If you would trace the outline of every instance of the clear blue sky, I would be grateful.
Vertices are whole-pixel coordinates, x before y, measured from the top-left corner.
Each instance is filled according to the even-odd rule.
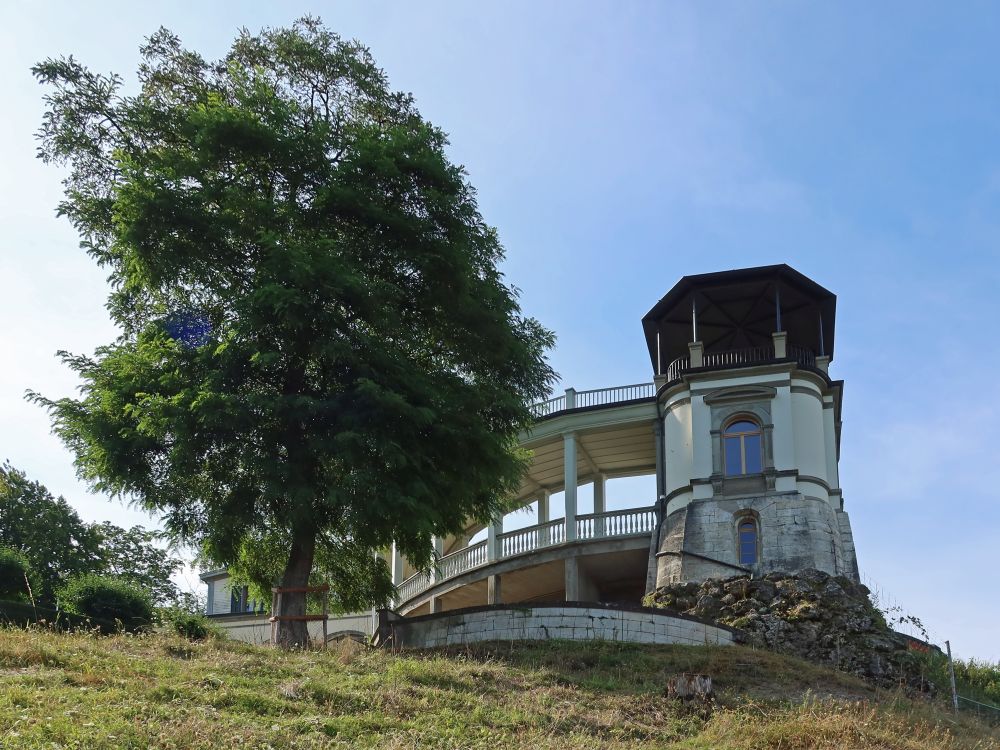
[[[841,477],[863,573],[924,621],[936,639],[950,638],[959,655],[1000,660],[1000,411],[994,385],[1000,361],[995,333],[1000,312],[1000,7],[990,3],[642,3],[506,2],[485,3],[163,3],[7,2],[0,12],[0,53],[4,109],[0,124],[0,243],[0,454],[68,499],[86,519],[150,523],[139,514],[91,494],[74,479],[70,456],[51,435],[45,414],[21,400],[27,386],[53,396],[71,392],[75,382],[52,355],[59,347],[86,353],[115,334],[104,313],[104,276],[77,248],[72,230],[52,212],[60,194],[58,171],[35,160],[33,135],[42,114],[41,93],[27,69],[44,56],[71,53],[96,69],[134,76],[139,42],[162,23],[208,57],[222,54],[239,26],[283,25],[307,11],[368,45],[396,88],[413,92],[424,115],[451,133],[451,155],[468,169],[486,219],[497,227],[509,253],[504,271],[523,292],[523,307],[559,334],[552,359],[565,384],[580,389],[644,381],[651,375],[638,319],[681,275],[785,261],[838,294],[837,355],[831,373],[846,380]],[[610,493],[621,506],[651,502],[647,488],[625,483]]]

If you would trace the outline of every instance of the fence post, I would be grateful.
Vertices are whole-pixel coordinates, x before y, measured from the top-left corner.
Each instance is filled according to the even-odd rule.
[[[955,713],[957,714],[959,710],[959,704],[954,670],[950,645],[950,641],[946,640],[946,645],[948,658],[949,672],[952,695],[953,705]]]

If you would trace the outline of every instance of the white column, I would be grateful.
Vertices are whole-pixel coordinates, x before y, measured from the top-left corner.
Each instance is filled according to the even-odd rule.
[[[499,536],[503,533],[503,519],[502,516],[493,520],[487,528],[487,558],[490,563],[500,559],[501,553]]]
[[[603,514],[606,510],[606,474],[599,473],[594,476],[593,484],[594,510],[594,515]],[[606,532],[604,517],[597,517],[595,520],[594,532],[596,537],[603,537]]]
[[[398,587],[403,581],[403,558],[397,547],[395,541],[392,546],[391,559],[392,583]]]
[[[432,570],[432,580],[435,582],[441,580],[441,574],[437,564],[444,553],[444,539],[439,536],[432,537],[434,553],[434,566]]]
[[[550,519],[550,491],[543,489],[538,499],[538,505],[537,522],[539,525],[547,523]],[[540,531],[540,535],[539,542],[540,546],[547,546],[550,542],[550,530],[547,528]]]
[[[576,528],[577,504],[577,457],[575,433],[564,433],[564,479],[565,513],[566,532],[565,537],[567,541],[575,541],[577,537]]]

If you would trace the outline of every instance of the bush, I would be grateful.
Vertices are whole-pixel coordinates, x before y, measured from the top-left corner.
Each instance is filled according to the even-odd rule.
[[[203,640],[217,633],[215,626],[203,615],[185,610],[181,608],[168,608],[161,611],[161,618],[163,623],[179,635],[190,640]]]
[[[87,574],[71,580],[60,592],[59,599],[61,607],[70,613],[92,618],[99,623],[112,621],[118,623],[123,630],[133,632],[149,627],[153,620],[153,606],[148,593],[125,580],[91,574]],[[107,632],[107,628],[102,626],[102,631]]]
[[[30,568],[27,558],[18,551],[7,547],[0,547],[0,599],[16,601],[24,601],[29,600],[28,580],[30,576]]]

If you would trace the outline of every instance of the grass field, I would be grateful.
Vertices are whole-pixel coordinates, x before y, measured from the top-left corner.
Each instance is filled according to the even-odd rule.
[[[323,652],[286,653],[219,640],[193,644],[167,635],[102,637],[0,628],[0,748],[315,748],[338,747],[428,748],[686,748],[690,749],[765,748],[1000,748],[1000,731],[948,712],[943,702],[910,701],[896,693],[877,692],[855,678],[780,655],[738,647],[647,646],[558,642],[487,645],[457,651],[395,654],[348,644]],[[719,695],[710,711],[683,706],[664,696],[665,679],[683,670],[711,674]]]

